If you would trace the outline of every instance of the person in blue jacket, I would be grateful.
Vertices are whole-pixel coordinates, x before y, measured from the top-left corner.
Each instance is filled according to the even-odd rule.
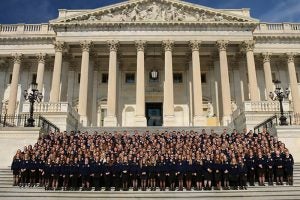
[[[82,191],[87,191],[91,190],[90,183],[91,167],[89,162],[89,158],[85,158],[84,160],[84,164],[81,165],[80,170],[81,177],[82,181]]]
[[[160,156],[160,158],[157,168],[158,166],[158,170],[157,170],[159,182],[160,191],[165,191],[166,185],[166,174],[168,169],[167,168],[167,164],[165,159],[164,156]]]
[[[195,160],[195,165],[196,181],[196,190],[200,191],[201,190],[202,190],[203,174],[203,162],[201,158],[199,157],[201,156],[198,156],[196,162]]]
[[[62,171],[61,172],[63,180],[63,189],[64,191],[69,190],[70,183],[69,185],[70,179],[70,173],[71,169],[70,171],[71,166],[70,162],[70,158],[66,158],[66,162],[64,162],[62,168],[61,167]]]
[[[155,191],[156,189],[156,180],[157,170],[157,166],[156,161],[154,157],[153,156],[151,161],[149,161],[149,169],[148,173],[149,172],[150,188],[151,191]]]
[[[186,164],[185,162],[187,161],[183,161],[181,156],[179,156],[179,158],[177,162],[176,163],[176,172],[178,183],[178,191],[182,191],[183,189],[183,181],[184,175]]]
[[[121,178],[122,168],[122,164],[119,157],[117,157],[115,162],[113,163],[112,168],[113,185],[115,186],[115,191],[119,191],[121,186]]]
[[[22,160],[21,161],[20,154],[18,153],[14,156],[13,161],[11,165],[11,169],[13,172],[13,186],[18,186],[20,182],[19,180],[20,178],[20,172]]]
[[[235,158],[232,158],[230,165],[229,172],[229,177],[230,185],[232,188],[232,189],[236,190],[238,189],[238,185],[239,171],[237,162]]]
[[[112,164],[111,159],[108,155],[105,160],[103,162],[103,173],[105,185],[105,191],[110,191],[111,189],[111,179],[112,175],[111,172]]]
[[[128,161],[128,157],[127,159],[126,155],[123,159],[123,164],[122,162],[121,168],[122,172],[121,170],[122,184],[122,189],[123,191],[127,191],[129,190],[129,186],[128,183],[129,185],[130,170],[129,172],[130,168]]]
[[[52,162],[50,158],[48,158],[47,161],[44,166],[43,173],[45,181],[44,187],[45,185],[45,190],[49,190],[51,189],[52,181],[51,173],[52,169]]]
[[[230,164],[226,155],[223,155],[221,158],[221,166],[222,172],[223,182],[223,186],[224,190],[226,190],[230,189],[229,184],[229,172]]]
[[[146,191],[147,184],[148,170],[148,166],[147,162],[145,158],[143,158],[140,162],[139,168],[140,167],[139,173],[140,171],[141,187],[142,191]]]
[[[170,189],[171,191],[175,191],[176,177],[176,162],[174,158],[173,159],[173,155],[171,155],[171,158],[168,163],[169,163],[169,167],[168,165],[169,171],[168,169],[169,173],[169,181]]]
[[[285,152],[285,155],[283,157],[284,171],[287,181],[287,185],[293,185],[293,169],[294,161],[293,157],[289,152],[287,149]]]
[[[256,167],[259,180],[259,186],[265,186],[265,172],[266,158],[263,156],[261,151],[259,151],[258,154],[256,161]]]
[[[95,162],[91,163],[91,174],[93,178],[93,184],[95,188],[95,191],[100,191],[101,189],[101,187],[100,182],[103,171],[103,166],[100,160],[99,156],[96,156],[94,161]]]
[[[38,166],[38,163],[35,157],[35,155],[32,155],[32,156],[29,162],[29,187],[33,187],[36,186],[36,172],[38,169],[37,170]]]
[[[20,167],[21,177],[21,181],[20,188],[21,186],[25,187],[28,183],[29,175],[29,171],[30,159],[28,154],[26,153],[24,156],[24,158],[21,163]]]
[[[192,185],[192,177],[195,172],[195,170],[192,158],[188,158],[188,159],[189,160],[185,161],[184,166],[184,172],[186,183],[186,189],[187,191],[191,191]]]
[[[133,191],[138,191],[138,180],[139,168],[139,164],[136,157],[135,156],[131,162],[130,160],[130,171],[129,169],[130,173],[130,176],[132,181]]]
[[[44,173],[45,163],[45,156],[43,155],[37,160],[38,164],[38,173],[39,183],[39,187],[44,187],[45,181]]]
[[[59,177],[61,173],[61,162],[59,157],[57,157],[51,169],[52,183],[52,189],[54,190],[58,190]]]
[[[70,163],[70,188],[73,192],[74,191],[78,190],[78,185],[79,171],[80,165],[78,161],[78,158],[76,157],[73,159],[75,160]]]
[[[213,162],[210,155],[207,155],[205,160],[204,161],[203,169],[204,177],[204,189],[207,190],[211,190],[213,174]]]
[[[270,152],[267,153],[266,164],[266,171],[267,175],[268,183],[269,186],[273,185],[274,179],[274,169],[273,171],[274,165],[274,161],[273,157],[272,157]]]
[[[279,150],[276,150],[274,160],[274,164],[276,179],[276,184],[279,185],[283,185],[283,181],[284,171],[283,167],[284,167],[283,159],[281,155]]]
[[[256,159],[254,155],[252,149],[251,151],[250,149],[249,154],[246,158],[246,164],[248,173],[248,177],[250,185],[250,186],[254,186],[255,178],[256,161]]]
[[[244,159],[241,157],[239,157],[238,169],[239,171],[239,183],[240,189],[244,189],[247,190],[247,168],[244,162]]]
[[[216,188],[215,186],[216,191],[217,190],[220,190],[221,188],[222,172],[222,168],[221,161],[219,155],[216,155],[216,156],[214,160],[213,167],[214,179]]]

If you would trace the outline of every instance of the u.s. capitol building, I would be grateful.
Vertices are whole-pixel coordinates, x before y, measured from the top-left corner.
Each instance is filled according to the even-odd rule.
[[[284,110],[291,113],[300,113],[300,109],[298,75],[300,71],[298,53],[300,49],[300,24],[290,23],[265,23],[251,17],[249,9],[215,9],[178,0],[132,0],[108,6],[89,10],[59,10],[59,17],[44,24],[22,24],[0,25],[0,94],[2,115],[16,115],[29,112],[29,104],[23,99],[23,90],[30,90],[30,83],[36,82],[43,95],[43,102],[35,105],[35,113],[41,114],[64,130],[70,130],[76,126],[119,127],[174,126],[233,126],[239,129],[253,127],[279,111],[279,104],[269,98],[269,93],[275,91],[273,80],[280,80],[283,88],[289,88],[291,95],[283,104]]]

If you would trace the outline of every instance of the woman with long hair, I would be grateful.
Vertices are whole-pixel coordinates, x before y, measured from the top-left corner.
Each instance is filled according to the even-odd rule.
[[[20,182],[20,173],[21,165],[22,159],[21,161],[20,154],[18,153],[16,153],[15,157],[14,155],[13,161],[11,165],[11,169],[13,172],[13,186],[18,186]]]

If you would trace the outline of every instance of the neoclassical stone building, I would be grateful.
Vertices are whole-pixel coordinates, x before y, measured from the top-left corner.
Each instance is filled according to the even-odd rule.
[[[274,90],[273,80],[280,80],[284,88],[289,88],[291,92],[290,99],[284,103],[284,110],[300,114],[299,85],[300,61],[297,55],[300,50],[300,24],[290,23],[264,23],[251,17],[249,9],[215,9],[177,0],[132,0],[117,4],[89,10],[59,10],[59,17],[44,24],[24,24],[0,25],[0,94],[2,114],[10,115],[27,113],[30,107],[23,97],[23,91],[30,88],[30,82],[36,82],[44,97],[42,103],[36,105],[35,110],[63,129],[72,129],[78,124],[82,126],[132,127],[155,126],[210,126],[231,125],[240,129],[244,127],[252,128],[279,110],[279,104],[269,99],[268,94]]]

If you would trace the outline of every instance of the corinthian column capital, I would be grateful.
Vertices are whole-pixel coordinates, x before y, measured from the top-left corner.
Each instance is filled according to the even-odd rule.
[[[83,51],[89,52],[93,46],[93,45],[92,41],[83,41],[79,43],[81,44],[80,45],[83,52],[85,52]]]
[[[137,49],[137,51],[144,51],[146,47],[147,43],[146,41],[141,40],[137,40],[136,42],[135,40],[135,45]]]
[[[289,63],[294,62],[294,61],[296,54],[297,53],[291,52],[287,53],[286,54],[288,64]]]
[[[12,54],[12,59],[14,63],[20,64],[21,63],[23,58],[23,54],[19,53],[14,53],[16,54]]]
[[[220,52],[221,51],[226,51],[227,47],[229,43],[229,41],[227,40],[218,40],[216,43],[216,45]]]
[[[39,53],[35,55],[37,56],[36,57],[38,61],[38,63],[43,63],[44,65],[46,60],[47,54],[43,53]]]
[[[263,63],[270,62],[272,53],[266,52],[264,53],[262,53],[263,61]]]
[[[170,40],[164,40],[166,41],[162,41],[162,45],[164,49],[164,51],[172,51],[174,46],[174,41]]]
[[[65,47],[65,43],[61,41],[55,41],[54,43],[54,47],[56,52],[62,52],[63,51]]]
[[[241,46],[242,51],[246,52],[251,51],[253,51],[254,50],[255,42],[254,40],[246,40],[248,41],[244,41]]]
[[[108,41],[107,42],[108,46],[111,52],[112,51],[118,51],[119,45],[119,41],[117,40],[110,40]]]
[[[201,41],[196,40],[192,40],[188,42],[190,43],[189,44],[192,51],[199,51],[200,46],[201,42]]]

